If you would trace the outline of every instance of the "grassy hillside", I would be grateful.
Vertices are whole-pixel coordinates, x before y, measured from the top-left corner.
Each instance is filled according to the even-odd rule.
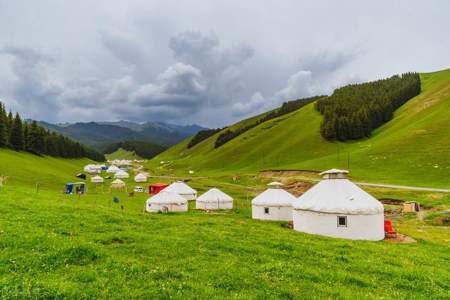
[[[84,166],[89,163],[94,163],[87,159],[64,159],[45,156],[39,156],[23,152],[18,152],[10,150],[0,149],[0,176],[6,177],[6,185],[9,185],[34,188],[38,182],[42,189],[55,188],[62,189],[64,183],[78,180],[75,176],[77,173],[82,172]]]
[[[254,171],[266,169],[302,169],[321,170],[333,167],[349,168],[353,176],[361,180],[386,183],[407,184],[423,186],[449,187],[448,174],[450,167],[450,124],[448,120],[450,113],[450,69],[438,72],[421,74],[422,93],[409,101],[395,112],[393,119],[376,130],[370,138],[355,142],[328,142],[321,137],[319,131],[322,117],[314,108],[313,103],[293,113],[264,123],[246,132],[218,149],[213,149],[216,135],[189,149],[185,148],[188,141],[184,141],[155,158],[153,164],[163,160],[173,161],[176,170],[192,169],[206,173],[220,172]],[[243,126],[248,120],[232,126]]]
[[[180,214],[143,214],[142,210],[147,195],[141,194],[131,198],[122,192],[98,192],[94,190],[81,198],[62,194],[56,190],[46,190],[36,194],[34,190],[26,187],[6,186],[0,190],[1,231],[0,248],[0,296],[6,298],[178,298],[294,298],[300,296],[304,298],[395,298],[446,298],[449,287],[447,279],[450,274],[448,267],[448,238],[445,227],[430,226],[407,215],[395,225],[397,229],[418,239],[418,243],[405,245],[385,242],[362,242],[328,238],[295,232],[278,222],[263,222],[250,219],[250,201],[254,193],[245,190],[249,185],[261,189],[262,185],[252,177],[242,178],[236,183],[225,177],[216,179],[194,179],[190,184],[201,191],[212,185],[218,185],[235,198],[235,209],[230,212],[205,213],[193,210]],[[113,195],[120,198],[119,205],[112,202]]]

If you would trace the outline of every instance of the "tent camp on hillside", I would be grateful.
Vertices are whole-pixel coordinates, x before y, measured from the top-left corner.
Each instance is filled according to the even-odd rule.
[[[208,210],[225,209],[233,209],[233,198],[216,188],[212,188],[197,198],[196,203],[196,209]]]
[[[176,181],[164,189],[165,191],[169,191],[174,192],[180,195],[186,199],[187,200],[195,200],[197,197],[197,191],[193,189],[184,182],[182,181]]]
[[[292,204],[296,199],[293,195],[281,188],[283,184],[277,182],[273,182],[267,185],[270,187],[252,200],[252,219],[271,220],[280,220],[288,221],[292,220]]]
[[[184,212],[188,211],[188,200],[176,193],[172,191],[163,190],[157,194],[149,198],[146,203],[146,208],[145,208],[147,212]]]
[[[302,232],[327,236],[352,239],[365,240],[381,240],[385,238],[384,229],[384,210],[383,205],[379,201],[346,178],[348,171],[333,169],[321,173],[323,179],[297,199],[293,205],[293,217],[294,229]]]

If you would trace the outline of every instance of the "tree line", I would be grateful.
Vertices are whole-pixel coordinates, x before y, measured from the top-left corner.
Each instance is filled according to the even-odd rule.
[[[337,140],[342,141],[358,139],[370,136],[372,131],[383,124],[392,119],[394,111],[410,99],[420,93],[421,89],[420,77],[418,73],[406,73],[401,75],[396,75],[389,78],[360,84],[352,84],[335,90],[331,96],[322,98],[316,102],[316,108],[324,117],[320,129],[321,135],[328,140]]]
[[[51,132],[38,125],[36,121],[28,122],[24,122],[17,112],[14,116],[11,111],[7,113],[5,105],[0,101],[0,148],[9,148],[18,151],[25,151],[39,155],[46,155],[65,158],[79,158],[86,157],[96,161],[105,161],[104,155],[64,136],[56,133]]]
[[[189,149],[191,148],[210,137],[219,132],[223,129],[221,128],[217,128],[215,129],[209,129],[201,130],[195,134],[189,142],[187,146],[188,150]]]
[[[275,118],[279,117],[297,110],[304,106],[321,98],[325,96],[315,96],[313,97],[305,98],[283,102],[282,106],[266,114],[254,122],[246,126],[241,127],[235,130],[228,129],[222,133],[218,136],[215,142],[215,148],[218,148],[233,139],[247,131],[259,125],[260,124]]]

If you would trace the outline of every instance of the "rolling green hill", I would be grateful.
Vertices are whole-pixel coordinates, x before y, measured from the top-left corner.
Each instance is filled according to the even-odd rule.
[[[133,151],[124,150],[123,148],[120,148],[118,149],[112,153],[108,154],[105,155],[108,160],[122,159],[126,159],[133,160],[135,159],[140,160],[143,159]]]
[[[321,114],[314,109],[314,104],[310,104],[292,113],[263,123],[232,140],[218,149],[214,149],[214,143],[219,133],[187,150],[188,139],[156,157],[151,163],[156,164],[161,160],[172,161],[176,170],[191,169],[205,173],[224,172],[253,171],[268,169],[297,169],[320,170],[334,167],[348,168],[356,179],[385,183],[408,184],[423,186],[450,187],[448,176],[450,169],[450,121],[450,69],[438,72],[421,74],[422,92],[395,111],[393,119],[376,130],[370,138],[353,142],[330,142],[323,139],[320,134]],[[243,126],[250,121],[246,120],[231,126],[235,128]]]

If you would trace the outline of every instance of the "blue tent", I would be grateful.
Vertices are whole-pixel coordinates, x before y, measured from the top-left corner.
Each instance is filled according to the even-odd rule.
[[[75,176],[81,179],[86,180],[86,174],[82,173],[80,173]]]
[[[83,182],[77,182],[73,183],[67,183],[65,186],[65,194],[84,194],[85,192],[85,183]]]

